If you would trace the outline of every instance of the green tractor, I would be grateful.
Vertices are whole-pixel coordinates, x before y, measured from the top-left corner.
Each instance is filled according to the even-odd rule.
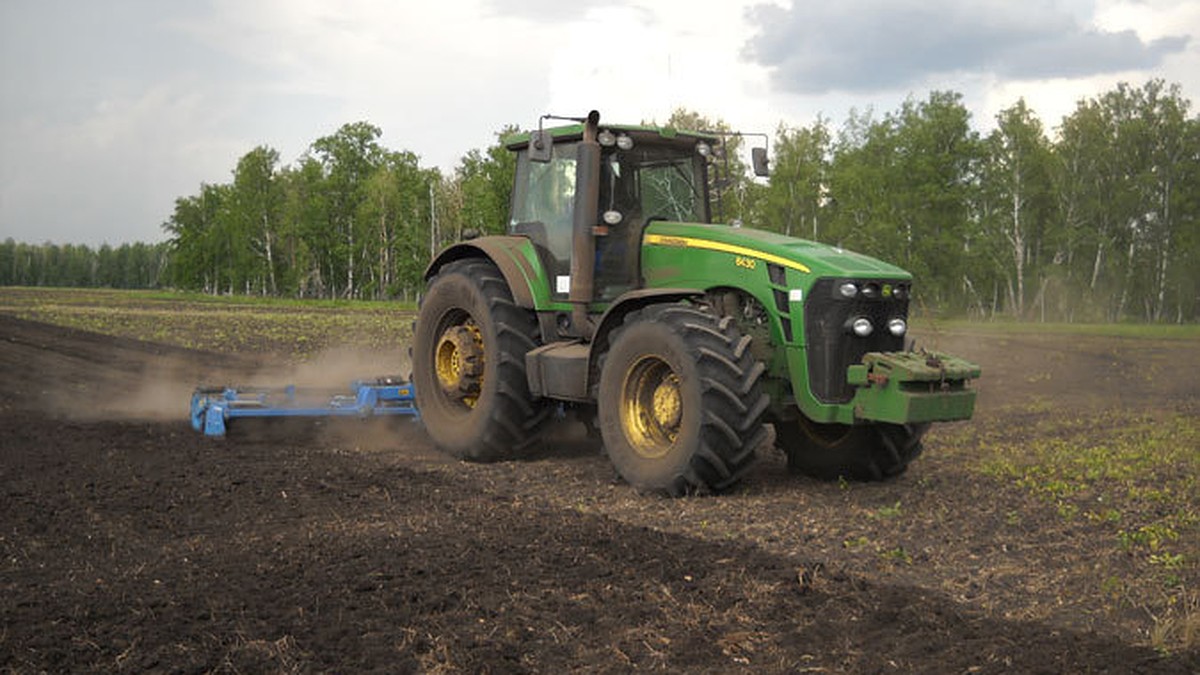
[[[931,422],[968,419],[973,412],[975,393],[966,383],[980,374],[978,366],[944,354],[912,351],[907,345],[907,318],[913,278],[903,269],[851,251],[759,230],[711,223],[709,170],[721,135],[644,126],[601,125],[595,111],[569,125],[516,135],[504,141],[518,155],[507,236],[478,237],[446,247],[430,264],[413,339],[413,380],[423,421],[435,444],[458,459],[492,461],[519,457],[537,440],[544,423],[562,410],[577,411],[596,428],[619,476],[638,489],[677,495],[727,490],[739,481],[768,437],[769,423],[792,471],[825,478],[881,479],[901,473],[921,451],[921,437]],[[753,149],[755,173],[766,174],[766,149]]]

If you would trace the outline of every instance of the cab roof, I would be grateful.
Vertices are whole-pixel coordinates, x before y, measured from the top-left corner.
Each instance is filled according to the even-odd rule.
[[[632,137],[635,142],[641,143],[659,141],[704,141],[711,144],[720,142],[720,136],[712,133],[679,130],[671,127],[636,125],[602,124],[600,130],[607,130],[616,134],[625,133]],[[555,143],[582,139],[584,127],[583,123],[563,126],[547,128],[542,131],[549,133]],[[502,143],[507,149],[515,151],[527,147],[530,141],[531,131],[523,131],[503,138]]]

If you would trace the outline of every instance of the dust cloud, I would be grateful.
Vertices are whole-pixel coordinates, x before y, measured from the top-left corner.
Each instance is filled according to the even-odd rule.
[[[96,363],[73,369],[71,376],[47,378],[45,386],[37,395],[43,409],[58,417],[75,420],[171,421],[188,419],[191,397],[196,388],[221,386],[282,388],[289,385],[349,394],[353,381],[388,376],[408,380],[411,370],[407,356],[398,350],[389,352],[337,348],[325,351],[302,363],[288,364],[256,359],[250,356],[233,356],[218,360],[197,356],[146,356],[138,362]]]
[[[407,355],[400,350],[386,351],[370,351],[336,348],[321,353],[314,358],[291,367],[284,372],[286,381],[274,379],[270,382],[264,381],[258,384],[274,386],[293,384],[299,387],[349,387],[354,380],[370,380],[383,376],[395,377],[406,381],[410,379],[411,366]],[[270,377],[271,373],[259,372],[256,377],[265,378]]]

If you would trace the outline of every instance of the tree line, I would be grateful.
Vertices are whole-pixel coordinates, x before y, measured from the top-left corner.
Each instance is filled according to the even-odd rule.
[[[779,128],[773,147],[773,175],[769,185],[749,199],[745,219],[766,227],[835,244],[900,264],[916,276],[919,302],[932,309],[988,317],[999,315],[1054,321],[1102,321],[1193,322],[1200,316],[1200,118],[1189,116],[1190,104],[1176,86],[1153,80],[1138,88],[1123,84],[1095,98],[1079,102],[1051,139],[1042,123],[1022,100],[997,114],[995,129],[985,135],[973,130],[960,94],[939,91],[876,119],[872,114],[854,114],[835,132],[824,119],[803,128]]]
[[[710,183],[721,186],[717,212],[721,219],[833,244],[899,264],[915,274],[919,311],[1060,321],[1196,321],[1200,312],[1200,125],[1177,86],[1154,79],[1137,88],[1126,84],[1082,102],[1050,132],[1022,99],[998,114],[988,134],[977,131],[959,93],[938,90],[884,114],[853,111],[838,128],[822,118],[805,127],[779,127],[770,143],[772,176],[765,182],[751,177],[737,150],[748,139],[735,136],[718,164],[730,174]],[[277,150],[257,146],[239,160],[228,183],[202,184],[196,194],[179,198],[165,225],[169,242],[125,255],[143,272],[99,273],[104,264],[72,262],[84,247],[5,245],[0,267],[41,271],[18,277],[1,270],[0,283],[122,285],[134,282],[208,292],[332,298],[414,298],[423,286],[421,273],[434,252],[469,231],[504,232],[515,158],[499,144],[469,152],[449,175],[421,165],[415,154],[382,147],[379,127],[358,121],[316,140],[295,164],[281,166]],[[730,132],[726,123],[678,109],[665,124],[681,128]],[[506,126],[496,138],[517,130]]]
[[[515,161],[500,145],[467,154],[450,177],[420,165],[415,153],[385,149],[379,142],[381,129],[364,121],[342,126],[336,133],[317,139],[294,166],[280,166],[278,151],[262,145],[239,159],[231,183],[202,185],[198,194],[179,198],[165,228],[170,236],[169,282],[178,287],[216,293],[236,293],[335,298],[413,298],[422,286],[422,274],[433,253],[447,243],[460,238],[464,227],[490,233],[503,231]]]
[[[85,245],[30,244],[17,242],[8,237],[0,246],[0,286],[45,286],[58,287],[140,289],[157,288],[163,285],[169,258],[169,245],[165,242],[157,244],[135,243],[113,247],[106,244],[94,249]]]
[[[915,274],[923,308],[948,313],[1068,321],[1195,321],[1200,310],[1200,124],[1177,86],[1153,79],[1139,88],[1124,84],[1078,105],[1051,134],[1023,100],[1000,112],[990,133],[977,132],[959,93],[935,91],[883,115],[854,112],[837,130],[824,118],[802,128],[779,127],[772,142],[772,174],[768,182],[754,181],[733,151],[718,210],[725,220],[831,243],[897,263]],[[414,297],[422,286],[421,273],[433,252],[468,229],[497,234],[505,229],[514,158],[498,144],[468,153],[450,176],[420,166],[414,154],[381,148],[378,128],[360,121],[316,141],[294,167],[280,167],[274,150],[258,147],[240,160],[229,185],[204,185],[199,195],[180,199],[170,223],[173,284],[199,290],[335,297]],[[728,125],[679,109],[666,124],[728,132]]]

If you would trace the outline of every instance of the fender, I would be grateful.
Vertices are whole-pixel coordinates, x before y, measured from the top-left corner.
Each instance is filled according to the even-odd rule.
[[[595,379],[600,353],[607,348],[608,334],[623,323],[625,316],[632,312],[653,304],[674,302],[685,299],[702,298],[706,292],[702,289],[690,288],[644,288],[627,292],[618,297],[603,315],[599,322],[593,338],[593,347],[590,351],[589,372],[593,381],[599,381]],[[600,346],[601,350],[594,347]]]
[[[550,306],[549,286],[534,246],[528,238],[520,236],[489,236],[455,244],[441,251],[425,270],[424,279],[428,282],[445,264],[467,258],[486,258],[496,264],[508,285],[518,307],[534,310]]]

